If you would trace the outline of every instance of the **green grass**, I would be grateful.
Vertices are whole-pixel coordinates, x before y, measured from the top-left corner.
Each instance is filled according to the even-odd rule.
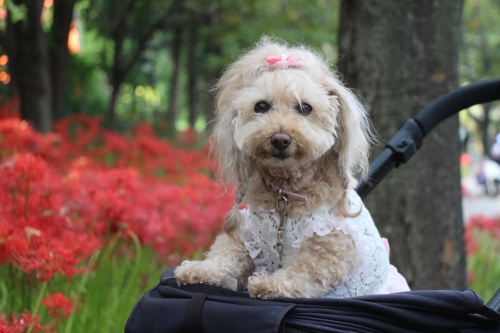
[[[115,242],[95,254],[89,261],[96,268],[89,273],[75,276],[70,280],[63,276],[55,276],[48,282],[37,281],[34,277],[26,274],[5,264],[0,267],[0,312],[8,317],[12,314],[18,315],[25,311],[39,314],[41,323],[50,325],[51,329],[55,330],[59,333],[118,332],[123,332],[126,321],[135,304],[146,291],[158,283],[160,274],[166,267],[154,261],[155,255],[150,247],[142,247],[137,238],[133,236],[132,246],[127,246],[135,249],[131,255],[121,241]],[[45,306],[39,303],[48,293],[61,292],[74,302],[75,311],[67,319],[51,318]]]
[[[500,241],[487,232],[476,230],[474,232],[474,237],[479,245],[479,250],[468,258],[468,270],[473,276],[472,280],[469,285],[469,288],[481,296],[485,302],[489,301],[491,298],[500,287]]]

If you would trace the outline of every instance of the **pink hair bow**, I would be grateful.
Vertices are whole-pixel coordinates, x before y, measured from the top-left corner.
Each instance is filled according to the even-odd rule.
[[[270,67],[277,69],[287,69],[290,67],[301,67],[303,64],[300,57],[284,54],[280,54],[282,55],[273,55],[267,56],[266,60]]]

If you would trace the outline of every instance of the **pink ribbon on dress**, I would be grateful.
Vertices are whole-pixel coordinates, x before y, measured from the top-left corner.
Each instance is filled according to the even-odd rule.
[[[266,60],[270,67],[277,69],[288,69],[289,67],[293,67],[297,68],[303,66],[303,64],[300,57],[284,54],[280,54],[282,55],[273,55],[267,56]]]

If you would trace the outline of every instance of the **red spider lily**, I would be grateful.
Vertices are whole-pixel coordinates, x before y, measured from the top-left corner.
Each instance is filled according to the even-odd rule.
[[[31,333],[45,332],[44,328],[40,325],[38,316],[33,317],[32,313],[24,313],[20,317],[14,316],[8,321],[6,321],[0,316],[0,333],[23,333],[27,332],[31,325]]]
[[[40,280],[49,280],[53,274],[60,273],[69,277],[83,271],[82,263],[86,257],[106,243],[108,238],[119,232],[125,238],[131,232],[137,235],[143,244],[150,244],[173,263],[204,249],[210,245],[232,203],[232,199],[222,198],[219,184],[199,173],[212,174],[215,168],[208,156],[208,147],[198,151],[176,148],[168,142],[157,138],[151,126],[143,124],[137,126],[127,135],[100,129],[98,119],[77,114],[55,124],[58,134],[42,135],[34,132],[28,124],[17,119],[0,120],[1,153],[6,157],[0,163],[0,262],[6,261],[28,273],[34,271]],[[187,135],[194,137],[194,132]]]
[[[7,156],[15,153],[28,152],[60,165],[64,159],[64,154],[65,152],[60,149],[55,149],[60,142],[60,136],[52,133],[51,134],[43,135],[34,131],[28,123],[17,118],[11,118],[0,121],[0,156]]]
[[[49,315],[54,318],[62,318],[67,319],[74,309],[72,300],[67,299],[65,295],[59,292],[55,292],[57,293],[47,295],[46,298],[41,301],[42,304],[46,306],[49,310]]]
[[[21,154],[5,160],[0,165],[0,222],[3,226],[0,240],[0,263],[4,260],[26,272],[34,271],[36,276],[40,280],[49,280],[54,274],[58,272],[70,277],[80,271],[77,267],[81,261],[95,251],[99,246],[99,241],[93,233],[86,234],[81,226],[72,225],[69,217],[62,207],[65,200],[65,184],[62,178],[56,174],[52,173],[43,160],[30,154]]]
[[[477,215],[471,217],[468,222],[467,225],[468,228],[478,228],[482,230],[490,233],[494,238],[500,239],[500,218],[490,218],[483,215]]]
[[[176,148],[166,141],[156,137],[150,125],[141,124],[134,128],[130,135],[100,129],[100,118],[93,118],[83,115],[75,115],[54,123],[56,133],[45,135],[35,132],[29,124],[16,118],[2,119],[0,123],[0,156],[8,156],[14,153],[28,152],[36,156],[42,157],[46,162],[58,170],[67,171],[74,161],[85,158],[87,164],[103,168],[126,167],[134,167],[144,176],[150,178],[165,177],[171,179],[184,179],[194,173],[214,171],[214,163],[207,158],[207,148],[198,151]],[[196,134],[190,134],[193,138]]]
[[[477,244],[473,236],[473,230],[477,229],[483,231],[487,232],[495,238],[500,240],[500,218],[490,218],[483,215],[474,215],[476,216],[471,216],[465,225],[465,230],[464,237],[466,245],[466,251],[468,255],[474,254],[479,248],[479,244]]]
[[[187,242],[196,244],[189,253],[182,253],[188,255],[210,245],[215,231],[219,229],[227,211],[231,206],[231,200],[225,200],[220,197],[220,189],[217,183],[211,181],[205,176],[192,176],[186,181],[191,186],[181,186],[162,181],[151,182],[142,180],[136,169],[117,169],[108,171],[98,172],[80,171],[71,173],[72,201],[68,203],[68,208],[77,214],[74,221],[81,225],[86,225],[99,237],[103,237],[107,234],[114,233],[119,230],[130,231],[138,235],[141,241],[146,244],[154,244],[156,250],[164,254],[178,252],[180,244]]]
[[[137,136],[143,135],[148,136],[155,136],[154,130],[152,126],[150,124],[146,123],[139,123],[132,128],[132,132]]]
[[[131,242],[130,234],[135,234],[143,244],[152,246],[168,265],[178,264],[180,260],[207,249],[211,244],[233,202],[232,192],[223,196],[220,185],[210,178],[215,169],[215,164],[208,156],[208,146],[198,150],[183,148],[156,137],[151,126],[140,123],[128,135],[101,129],[99,118],[91,118],[83,115],[73,116],[55,123],[56,133],[45,135],[35,132],[29,124],[17,118],[1,119],[2,115],[13,113],[0,111],[0,264],[10,265],[43,281],[49,281],[56,273],[70,278],[76,274],[86,274],[93,268],[88,265],[90,256],[110,242],[118,241],[125,246]],[[66,318],[69,314],[71,301],[56,293],[43,300],[51,315]],[[21,332],[28,318],[26,314],[8,321],[0,319],[0,332]],[[192,132],[180,146],[186,146],[196,140],[196,133]],[[42,329],[37,317],[32,320],[34,333]],[[121,246],[120,253],[132,253]]]
[[[193,146],[197,140],[198,139],[198,135],[196,131],[192,128],[189,128],[183,132],[178,133],[176,137],[176,142],[177,142],[185,146]]]

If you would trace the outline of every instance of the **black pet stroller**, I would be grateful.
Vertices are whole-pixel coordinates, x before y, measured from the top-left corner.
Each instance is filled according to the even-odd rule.
[[[126,324],[125,333],[185,333],[274,332],[304,333],[341,332],[500,332],[500,289],[485,306],[480,297],[471,291],[440,290],[436,291],[414,291],[383,295],[373,295],[340,299],[328,299],[280,298],[270,301],[249,298],[248,294],[208,285],[191,285],[178,287],[171,268],[162,273],[159,284],[147,292],[139,301],[133,310]],[[448,93],[431,103],[413,118],[408,120],[387,145],[385,149],[371,165],[368,180],[360,184],[356,190],[362,199],[394,168],[408,161],[422,145],[423,139],[438,123],[461,110],[476,104],[481,104],[500,99],[500,78],[467,86]]]

